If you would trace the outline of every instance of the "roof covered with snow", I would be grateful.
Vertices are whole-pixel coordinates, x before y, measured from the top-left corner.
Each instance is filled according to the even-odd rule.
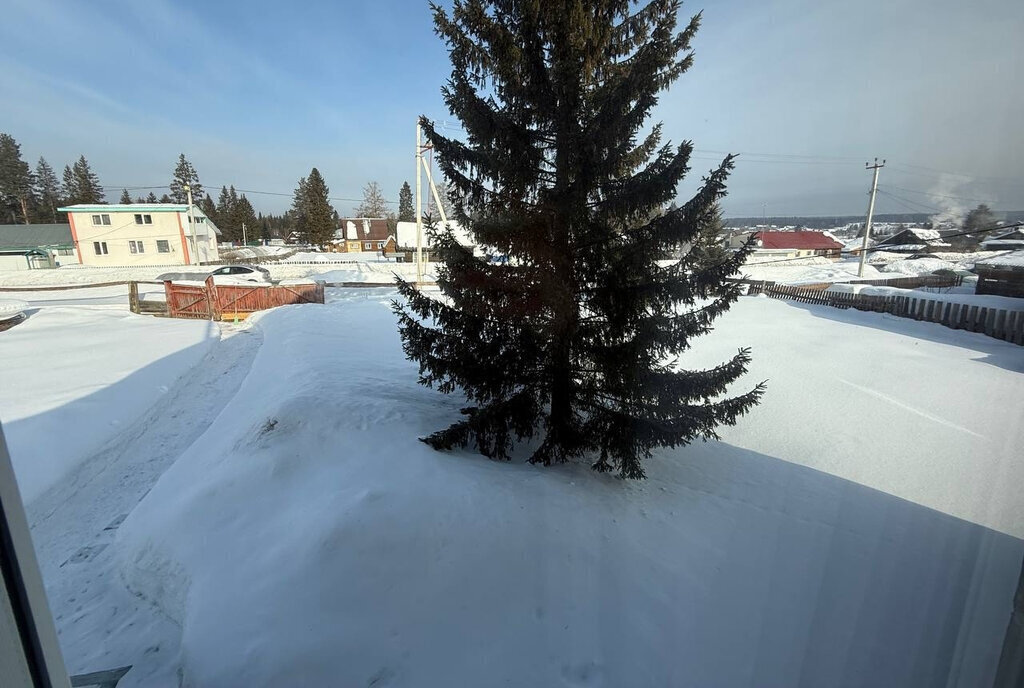
[[[760,240],[762,248],[771,249],[833,250],[842,248],[842,244],[819,231],[799,230],[797,231],[761,231],[756,234],[756,238]]]
[[[942,237],[939,231],[934,229],[909,228],[901,231],[881,241],[880,244],[887,247],[913,245],[923,244],[935,246],[944,246],[949,245],[942,242]]]
[[[417,230],[415,222],[403,222],[397,222],[397,236],[398,246],[408,248],[417,246]],[[464,246],[471,246],[475,244],[468,230],[455,221],[451,220],[448,223],[455,235],[457,241]],[[423,229],[423,246],[428,247],[431,245],[428,227],[424,222]]]
[[[341,218],[340,226],[334,235],[335,240],[347,239],[353,241],[385,241],[393,235],[389,227],[389,221],[384,218]]]
[[[1024,268],[1024,249],[1017,250],[1001,255],[983,259],[977,261],[976,265],[981,266]]]

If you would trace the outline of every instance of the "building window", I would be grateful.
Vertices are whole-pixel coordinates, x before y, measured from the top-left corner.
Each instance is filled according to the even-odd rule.
[[[108,214],[93,214],[92,217],[92,225],[111,225],[110,215]]]
[[[107,243],[105,242],[93,242],[94,249],[95,255],[108,255]]]
[[[372,242],[363,242],[363,250],[368,250],[366,251],[372,250],[373,247]]]
[[[379,241],[376,244],[376,248],[378,249],[382,249],[385,247],[385,243],[387,242]]]
[[[169,253],[170,251],[169,240],[157,240],[156,245],[157,243],[157,249],[158,253]]]
[[[63,256],[69,256],[74,255],[73,249],[69,248],[58,248],[56,251],[56,255]]]
[[[130,253],[134,254],[139,253],[144,253],[144,248],[142,240],[130,240],[129,245]]]
[[[149,214],[134,214],[135,223],[140,225],[145,224],[152,224],[152,216]]]
[[[206,218],[202,217],[196,217],[195,216],[194,221],[197,224],[204,223]],[[190,216],[188,219],[189,222],[192,223],[194,219]]]

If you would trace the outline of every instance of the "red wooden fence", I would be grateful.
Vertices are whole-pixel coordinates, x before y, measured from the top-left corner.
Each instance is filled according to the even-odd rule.
[[[289,285],[216,285],[211,275],[203,285],[190,285],[164,281],[167,310],[169,317],[219,320],[248,315],[253,312],[278,306],[305,303],[324,303],[324,285],[320,283]]]

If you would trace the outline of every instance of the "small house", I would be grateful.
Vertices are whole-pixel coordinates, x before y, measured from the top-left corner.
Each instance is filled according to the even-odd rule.
[[[879,241],[877,245],[877,250],[899,253],[910,253],[929,252],[951,247],[949,243],[945,242],[939,230],[918,228],[907,228]]]
[[[1024,249],[1024,228],[1016,227],[1014,229],[1006,231],[994,233],[980,243],[981,250],[1009,250]]]
[[[343,218],[340,222],[340,226],[335,233],[333,242],[331,247],[333,251],[347,253],[394,253],[397,247],[397,240],[390,226],[390,220],[383,218]]]
[[[0,225],[0,270],[24,270],[56,267],[72,263],[79,263],[76,248],[69,224],[17,224],[15,225]]]
[[[1024,298],[1024,248],[1001,255],[981,260],[975,264],[974,271],[979,275],[975,294],[985,294]]]
[[[754,234],[756,245],[754,255],[764,254],[786,258],[794,258],[818,256],[830,258],[839,258],[844,245],[828,236],[824,232],[809,230],[795,230],[793,231],[759,231]]]
[[[847,240],[842,248],[841,253],[844,256],[852,256],[859,257],[864,247],[864,237],[858,237],[856,238]],[[869,252],[874,248],[877,243],[875,239],[869,238],[867,242],[867,246]]]

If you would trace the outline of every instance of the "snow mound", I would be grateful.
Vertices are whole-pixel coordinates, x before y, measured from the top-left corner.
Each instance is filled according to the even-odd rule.
[[[992,441],[984,468],[965,447],[985,442],[977,430],[1021,431],[1009,421],[1017,374],[973,360],[976,352],[949,344],[979,337],[949,330],[945,342],[908,346],[909,336],[817,316],[777,301],[743,299],[696,356],[718,362],[740,342],[755,345],[752,381],[773,377],[765,404],[731,431],[733,445],[715,442],[658,454],[647,465],[651,480],[630,484],[576,465],[544,469],[461,453],[436,453],[415,438],[456,420],[461,402],[416,385],[416,365],[404,359],[386,296],[269,310],[256,320],[264,341],[241,388],[203,436],[167,471],[120,528],[117,552],[126,585],[180,623],[184,685],[574,686],[758,685],[929,684],[909,677],[946,675],[954,643],[963,685],[985,685],[991,678],[1024,543],[918,505],[797,464],[811,462],[905,490],[932,506],[1018,519],[1017,473],[1000,473],[1018,440]],[[919,407],[941,400],[943,410],[932,413],[878,399],[922,378]],[[934,372],[940,362],[963,385],[952,398]],[[1013,346],[987,339],[981,344],[995,360]],[[948,501],[965,483],[975,487],[968,505]],[[791,410],[805,408],[815,399],[813,424],[797,421]],[[915,333],[934,325],[908,321],[897,325]],[[970,390],[984,390],[993,405],[978,405]],[[937,412],[955,418],[960,427],[934,422]],[[984,542],[985,567],[975,561]]]
[[[918,276],[930,274],[941,269],[953,269],[957,267],[957,264],[935,258],[916,258],[889,262],[880,268],[881,271],[887,273],[900,273],[906,275]]]
[[[26,301],[12,299],[0,299],[0,320],[4,320],[19,316],[30,306]]]

